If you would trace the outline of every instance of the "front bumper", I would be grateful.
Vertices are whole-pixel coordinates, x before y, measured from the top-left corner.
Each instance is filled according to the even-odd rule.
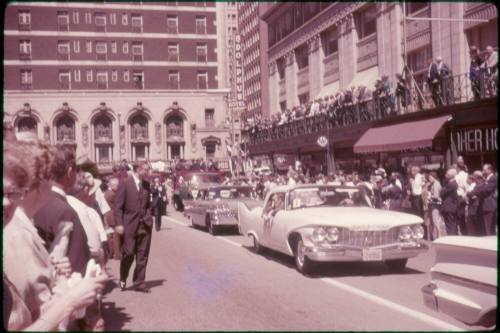
[[[326,262],[343,261],[364,261],[363,251],[369,248],[354,247],[339,245],[333,245],[328,247],[322,247],[316,246],[306,247],[305,254],[308,258],[314,261]],[[410,258],[415,256],[428,250],[428,246],[423,243],[414,242],[410,243],[397,243],[374,247],[370,247],[369,249],[380,249],[381,253],[380,261],[398,259]]]

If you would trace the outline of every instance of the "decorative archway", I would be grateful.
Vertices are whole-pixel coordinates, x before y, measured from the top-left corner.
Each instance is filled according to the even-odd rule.
[[[35,133],[39,138],[41,133],[39,126],[41,122],[39,113],[35,109],[31,108],[30,103],[24,103],[24,107],[20,109],[14,114],[12,123],[16,132],[31,132]]]
[[[163,147],[164,156],[167,160],[178,159],[182,159],[186,158],[185,152],[186,152],[187,137],[191,136],[191,142],[193,146],[193,132],[190,127],[186,111],[179,106],[177,102],[173,102],[172,106],[166,109],[164,113],[163,128],[163,135],[166,139],[165,144]]]
[[[131,154],[130,158],[134,161],[143,159],[148,160],[150,155],[150,135],[149,124],[151,120],[148,109],[143,107],[142,103],[138,102],[136,107],[133,108],[129,114],[128,122]]]
[[[73,109],[65,102],[54,114],[53,120],[52,124],[54,129],[54,136],[53,136],[55,144],[59,146],[68,146],[76,149],[77,145],[77,126],[76,126],[78,119],[76,115],[76,111]],[[86,146],[88,141],[84,130],[83,141],[83,145]]]
[[[92,157],[97,163],[109,163],[113,161],[114,152],[113,127],[113,123],[116,119],[112,109],[106,106],[106,102],[101,102],[99,107],[95,109],[91,112],[90,123],[91,127]]]

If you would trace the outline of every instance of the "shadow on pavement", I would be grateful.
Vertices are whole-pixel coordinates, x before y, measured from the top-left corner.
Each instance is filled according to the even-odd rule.
[[[113,302],[102,302],[102,316],[105,322],[105,331],[130,331],[128,330],[123,330],[125,323],[130,322],[132,318],[129,314],[125,312],[125,307],[116,307],[116,304]]]
[[[318,263],[315,273],[307,276],[312,278],[335,277],[345,277],[364,276],[362,277],[389,275],[400,275],[427,274],[425,272],[407,267],[401,272],[396,273],[389,270],[387,266],[382,262],[337,262],[333,263]],[[268,260],[281,264],[291,269],[295,269],[295,263],[294,258],[266,248],[261,256]],[[254,253],[251,246],[244,246],[242,247],[253,253]]]
[[[144,282],[144,286],[149,289],[156,288],[154,287],[162,286],[166,280],[164,279],[158,279],[160,280],[156,280],[146,281]]]

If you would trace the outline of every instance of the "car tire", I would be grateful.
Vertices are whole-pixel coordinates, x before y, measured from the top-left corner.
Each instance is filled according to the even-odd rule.
[[[402,272],[405,268],[407,264],[408,259],[406,258],[402,259],[398,259],[390,260],[386,260],[385,263],[388,267],[390,271],[395,272]]]
[[[316,263],[308,258],[305,254],[305,247],[304,247],[302,238],[299,238],[296,243],[296,245],[294,253],[296,268],[299,272],[305,275],[309,275],[309,274],[313,273],[316,267]]]
[[[215,236],[217,233],[216,226],[211,223],[211,220],[209,216],[207,216],[206,221],[208,231],[211,235]]]
[[[256,235],[251,234],[250,236],[252,239],[252,251],[257,254],[261,254],[264,252],[264,248],[261,246],[259,242],[255,236]]]

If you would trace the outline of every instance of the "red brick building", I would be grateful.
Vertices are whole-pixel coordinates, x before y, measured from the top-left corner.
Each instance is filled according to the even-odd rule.
[[[224,71],[225,57],[218,44],[221,32],[216,23],[222,18],[221,4],[210,2],[128,2],[92,4],[88,3],[13,2],[6,7],[4,31],[4,111],[12,114],[16,130],[33,130],[55,144],[70,144],[76,146],[78,154],[84,154],[101,163],[108,163],[125,158],[131,160],[146,158],[153,160],[177,158],[222,158],[225,150],[221,147],[228,132],[226,124],[226,106],[227,84],[218,80]]]

